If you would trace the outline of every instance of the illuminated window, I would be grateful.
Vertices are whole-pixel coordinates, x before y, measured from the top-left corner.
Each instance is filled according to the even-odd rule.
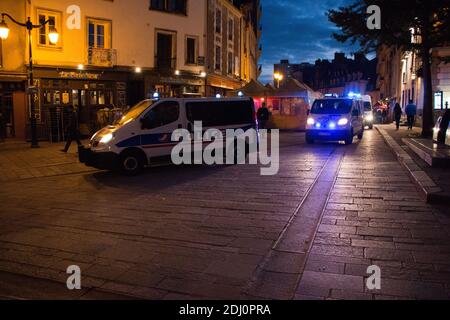
[[[39,24],[43,24],[47,21],[50,21],[42,27],[38,29],[38,46],[57,47],[61,42],[61,13],[59,12],[47,10],[39,9],[38,8],[37,13]],[[52,44],[49,39],[49,31],[52,27],[57,29],[59,36],[58,43]]]
[[[107,20],[88,19],[88,46],[91,48],[107,49],[111,48],[111,22]]]

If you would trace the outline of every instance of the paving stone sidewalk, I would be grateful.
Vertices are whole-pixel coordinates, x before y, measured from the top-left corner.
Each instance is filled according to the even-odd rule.
[[[297,288],[295,299],[450,299],[450,206],[433,206],[424,202],[407,174],[384,142],[380,134],[376,131],[367,134],[358,146],[347,149],[334,187],[307,260],[305,270]],[[368,290],[366,286],[367,268],[374,264],[381,268],[381,290]]]
[[[414,126],[413,131],[408,131],[406,127],[401,127],[399,131],[396,131],[394,123],[390,125],[385,125],[381,126],[411,157],[414,161],[445,193],[450,194],[450,170],[447,168],[432,168],[408,147],[407,146],[402,139],[407,138],[420,138],[421,132],[421,128],[415,127]]]
[[[14,140],[0,143],[0,182],[12,181],[26,179],[63,175],[77,173],[92,172],[93,170],[78,162],[76,143],[72,145],[68,153],[66,154],[59,151],[64,148],[64,143],[57,143],[53,144],[46,142],[40,142],[40,148],[36,149],[31,149],[30,144],[22,141]]]

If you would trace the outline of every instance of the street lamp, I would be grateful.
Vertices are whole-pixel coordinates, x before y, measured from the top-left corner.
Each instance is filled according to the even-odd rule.
[[[0,38],[5,41],[9,35],[9,30],[8,26],[5,21],[5,17],[7,17],[14,23],[19,26],[24,27],[28,30],[29,61],[29,67],[28,88],[30,95],[30,115],[31,137],[31,148],[38,148],[37,130],[36,125],[35,102],[35,98],[36,88],[34,88],[33,68],[32,51],[32,39],[31,30],[41,28],[50,22],[50,19],[38,25],[34,25],[31,21],[30,17],[28,17],[26,22],[22,23],[14,19],[13,17],[6,13],[1,14],[2,19],[0,23]],[[55,44],[58,42],[59,34],[54,26],[49,26],[49,40],[51,44]]]
[[[277,80],[277,88],[280,88],[280,83],[284,78],[284,76],[280,73],[275,73],[274,75],[274,79]]]

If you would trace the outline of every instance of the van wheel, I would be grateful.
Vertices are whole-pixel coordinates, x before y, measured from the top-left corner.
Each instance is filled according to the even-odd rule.
[[[353,130],[352,130],[345,140],[345,144],[347,145],[351,145],[353,142],[353,136],[354,138]]]
[[[134,176],[140,173],[144,167],[144,159],[142,155],[137,151],[126,151],[120,156],[119,161],[119,168],[122,173],[129,176]]]
[[[373,130],[373,124],[370,124],[369,127],[370,130]]]

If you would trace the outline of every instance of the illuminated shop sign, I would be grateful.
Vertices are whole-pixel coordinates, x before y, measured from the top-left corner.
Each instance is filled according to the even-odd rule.
[[[60,78],[71,79],[81,79],[96,80],[100,79],[101,74],[82,72],[75,72],[71,71],[67,72],[66,71],[62,71],[58,73]]]

